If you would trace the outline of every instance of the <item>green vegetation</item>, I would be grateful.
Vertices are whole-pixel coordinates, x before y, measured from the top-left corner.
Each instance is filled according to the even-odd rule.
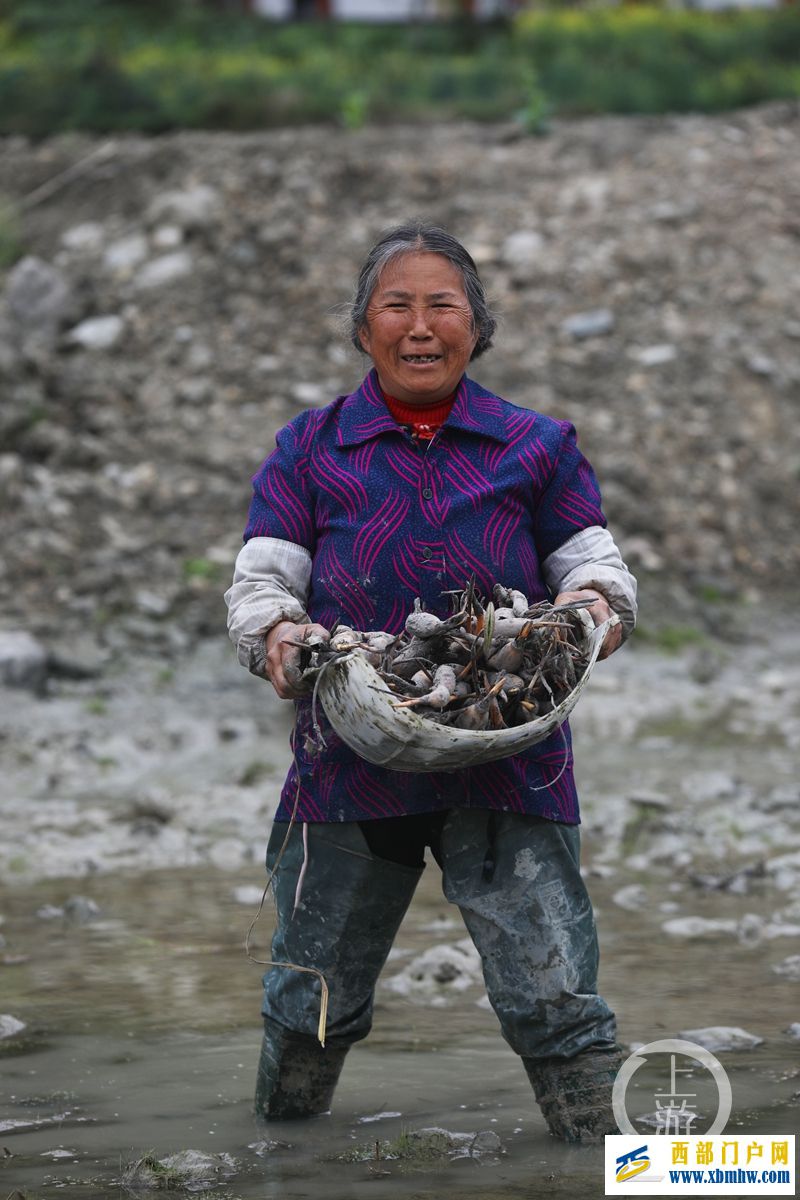
[[[222,578],[223,572],[221,565],[205,557],[196,557],[185,560],[183,564],[183,576],[188,581],[198,580],[212,582]]]
[[[709,640],[708,636],[699,629],[690,625],[672,625],[668,624],[651,629],[643,626],[638,626],[635,635],[637,640],[652,645],[657,649],[669,654],[677,654],[687,647],[707,644]]]
[[[10,267],[23,253],[20,215],[17,207],[9,200],[0,193],[0,270]]]
[[[244,787],[251,787],[256,785],[261,782],[264,778],[274,773],[274,765],[260,760],[254,760],[247,765],[241,773],[237,781],[238,785]]]
[[[396,1138],[389,1140],[385,1139],[368,1142],[352,1148],[337,1156],[337,1161],[346,1162],[371,1162],[400,1160],[410,1164],[424,1166],[439,1162],[450,1157],[453,1151],[453,1141],[444,1130],[433,1129],[416,1131],[402,1130]]]
[[[165,1165],[154,1153],[150,1152],[137,1159],[126,1164],[118,1182],[127,1190],[151,1189],[174,1190],[184,1189],[187,1181],[185,1173]]]
[[[365,123],[435,118],[516,119],[527,132],[543,132],[548,114],[710,111],[800,95],[800,7],[707,13],[630,4],[611,8],[529,10],[512,21],[475,25],[465,22],[397,25],[348,23],[279,23],[173,0],[160,5],[144,0],[71,0],[67,5],[38,0],[0,0],[0,132],[39,136],[66,130],[158,132],[173,128],[252,129],[320,120],[356,129]],[[0,260],[9,236],[0,213]]]

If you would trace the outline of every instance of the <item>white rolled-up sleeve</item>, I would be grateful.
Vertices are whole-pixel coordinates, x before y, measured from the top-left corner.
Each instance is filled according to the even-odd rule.
[[[311,555],[307,549],[292,542],[268,537],[253,537],[243,547],[236,559],[233,582],[224,597],[228,610],[228,631],[241,663],[256,674],[263,675],[263,643],[266,632],[280,620],[289,620],[299,624],[310,621],[306,611],[312,571]]]
[[[635,627],[637,614],[637,584],[635,578],[628,569],[612,536],[607,529],[595,524],[581,531],[571,537],[547,557],[542,564],[545,580],[553,595],[566,591],[594,588],[605,596],[611,607],[620,616],[624,638],[628,637]]]

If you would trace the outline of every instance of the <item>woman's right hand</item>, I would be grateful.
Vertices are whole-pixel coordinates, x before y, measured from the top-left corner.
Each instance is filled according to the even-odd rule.
[[[302,648],[296,644],[313,636],[320,638],[327,642],[330,636],[329,631],[319,624],[296,624],[287,620],[279,622],[270,629],[265,636],[266,662],[265,673],[280,698],[287,699],[298,698],[310,690],[308,685],[302,680],[300,667]]]

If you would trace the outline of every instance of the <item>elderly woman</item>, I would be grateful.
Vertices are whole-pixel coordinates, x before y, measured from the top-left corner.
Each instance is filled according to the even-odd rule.
[[[471,576],[486,595],[496,582],[524,591],[530,601],[585,598],[596,625],[618,613],[602,649],[611,654],[634,626],[636,586],[606,528],[597,483],[570,424],[508,402],[466,376],[467,364],[489,348],[495,327],[474,262],[458,240],[437,227],[414,223],[390,230],[371,250],[362,268],[352,309],[352,340],[373,366],[358,388],[321,409],[302,413],[277,434],[277,447],[255,476],[251,510],[228,602],[230,632],[242,662],[297,705],[293,757],[267,851],[267,866],[275,863],[293,812],[297,816],[273,881],[278,914],[271,959],[316,968],[331,987],[325,1048],[316,1041],[320,989],[315,975],[272,967],[264,976],[264,1032],[255,1107],[267,1119],[306,1117],[328,1111],[346,1053],[370,1028],[375,984],[423,869],[426,846],[442,871],[444,895],[459,908],[482,961],[486,990],[508,1044],[520,1055],[551,1132],[569,1141],[615,1132],[610,1106],[611,1085],[620,1062],[613,1014],[596,990],[597,946],[592,907],[579,871],[579,817],[568,729],[514,757],[449,773],[397,773],[360,760],[326,725],[324,749],[314,747],[310,701],[298,676],[298,643],[313,633],[322,637],[337,620],[359,629],[399,633],[416,597],[434,614],[448,615],[448,590],[462,589]]]

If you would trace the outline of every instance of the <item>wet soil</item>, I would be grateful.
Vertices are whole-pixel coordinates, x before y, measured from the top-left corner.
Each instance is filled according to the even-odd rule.
[[[226,1197],[456,1196],[602,1196],[601,1152],[561,1146],[548,1137],[519,1063],[503,1041],[477,975],[442,979],[405,995],[396,981],[422,951],[458,944],[465,935],[458,914],[441,898],[437,867],[429,864],[379,986],[373,1034],[350,1053],[331,1118],[265,1128],[250,1113],[259,1040],[259,969],[244,957],[243,942],[263,880],[261,862],[281,776],[288,762],[286,711],[217,644],[202,647],[167,679],[144,659],[103,678],[104,709],[93,703],[98,681],[61,682],[40,699],[20,693],[3,710],[5,777],[0,816],[9,835],[0,887],[2,1010],[25,1022],[25,1029],[0,1041],[0,1193],[116,1198],[123,1165],[150,1153],[160,1157],[189,1148],[233,1156],[238,1170],[213,1190]],[[618,1013],[620,1038],[629,1046],[708,1026],[739,1026],[764,1040],[752,1050],[719,1053],[733,1085],[732,1129],[770,1133],[796,1132],[800,1110],[800,1042],[787,1031],[800,1017],[800,983],[774,970],[797,952],[800,915],[800,813],[796,778],[800,637],[790,622],[768,635],[759,625],[745,644],[692,646],[671,657],[634,644],[598,669],[573,719],[584,815],[584,863],[601,933],[601,989]],[[350,1151],[432,1125],[458,1133],[492,1131],[500,1137],[499,1153],[437,1162],[341,1161]],[[637,1073],[628,1108],[644,1115],[663,1081],[657,1063]],[[265,958],[271,921],[269,906],[257,927],[256,954]],[[713,1104],[698,1073],[699,1105]],[[683,933],[664,930],[684,918]]]

